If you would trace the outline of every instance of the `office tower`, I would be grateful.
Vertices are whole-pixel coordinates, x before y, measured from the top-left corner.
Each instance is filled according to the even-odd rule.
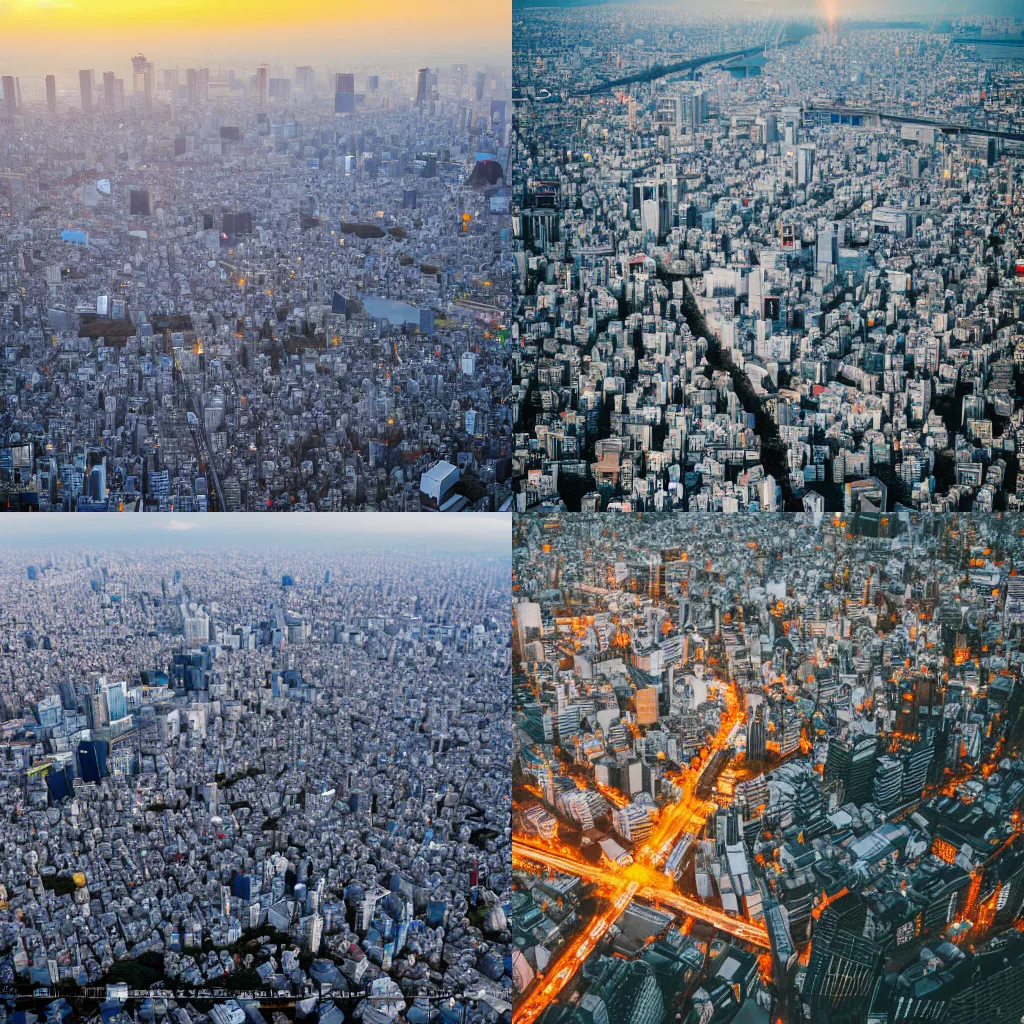
[[[87,114],[91,114],[93,110],[93,70],[80,70],[79,73],[81,104],[83,112]]]
[[[801,143],[796,148],[796,182],[798,186],[807,186],[812,180],[813,176],[816,147],[813,143]]]
[[[310,66],[297,66],[295,69],[295,78],[296,88],[304,94],[309,94],[313,91],[315,80],[314,69]]]
[[[839,226],[834,223],[829,223],[818,233],[816,261],[819,266],[826,265],[838,265],[839,234]]]
[[[429,91],[429,69],[425,68],[421,68],[418,72],[417,81],[416,105],[422,105],[427,102]]]
[[[4,105],[4,113],[9,117],[13,117],[17,112],[17,98],[13,76],[3,76],[0,84],[2,84]]]
[[[766,756],[766,730],[761,706],[757,706],[753,718],[748,722],[747,731],[747,746],[746,755],[748,761],[763,761]]]
[[[624,807],[612,809],[612,824],[615,831],[625,839],[631,842],[640,843],[646,840],[650,835],[653,829],[652,821],[648,813],[636,804],[630,803]]]
[[[651,179],[632,183],[632,210],[640,213],[641,231],[646,235],[649,231],[661,243],[671,228],[671,208],[669,198],[669,182],[663,179]]]
[[[484,72],[477,72],[474,85],[474,98],[476,102],[481,102],[483,98],[486,77]]]
[[[335,113],[353,113],[355,108],[354,81],[354,75],[347,73],[337,73],[335,77]]]
[[[866,1005],[881,969],[883,945],[863,936],[866,906],[856,893],[848,893],[826,907],[815,924],[803,998],[810,1008],[810,1024],[823,1024],[828,1021],[849,1019]]]
[[[97,501],[102,501],[106,499],[106,469],[105,464],[101,463],[92,467],[89,474],[88,491],[90,498]]]
[[[671,135],[677,135],[682,131],[683,119],[682,113],[683,107],[682,97],[676,95],[660,97],[657,101],[654,118],[656,124],[660,126],[663,135],[665,130]]]
[[[104,105],[108,107],[113,107],[115,99],[115,85],[114,87],[115,77],[114,72],[110,71],[103,73],[103,87]]]
[[[491,126],[495,133],[499,135],[503,132],[505,124],[506,110],[506,101],[503,99],[492,99],[490,104],[491,118]]]
[[[701,89],[696,89],[687,99],[687,120],[691,128],[699,126],[707,121],[707,104],[706,93]]]
[[[209,99],[209,68],[200,68],[198,71],[198,85],[199,99],[205,102]]]
[[[46,99],[48,111],[52,113],[56,112],[56,94],[55,77],[53,74],[45,76],[45,81]]]
[[[872,800],[883,811],[891,811],[900,804],[902,796],[904,768],[903,762],[895,757],[881,756],[877,762],[877,771],[874,779],[872,791]]]
[[[367,92],[377,92],[379,88],[379,76],[376,75],[372,75],[367,77]]]
[[[142,106],[148,110],[152,105],[152,94],[153,64],[146,59],[144,55],[139,54],[132,58],[133,72],[133,95],[141,99]]]
[[[258,103],[261,109],[266,106],[268,95],[268,65],[262,64],[258,67],[256,75]]]
[[[855,739],[843,740],[838,738],[830,739],[824,772],[825,781],[840,780],[843,785],[843,801],[861,805],[871,798],[876,766],[877,736],[866,735]]]
[[[463,64],[453,64],[451,67],[451,75],[460,96],[463,88],[468,85],[469,79],[469,69],[467,65]]]
[[[783,140],[786,144],[795,146],[798,142],[799,128],[802,117],[802,112],[800,106],[783,106],[781,113],[781,122],[783,133]]]
[[[186,102],[187,106],[192,107],[196,106],[198,101],[198,73],[195,68],[186,69]]]
[[[80,741],[77,751],[79,774],[85,782],[98,782],[108,774],[107,767],[107,754],[108,744],[102,740]]]
[[[124,81],[121,77],[114,80],[114,103],[115,109],[124,109]]]

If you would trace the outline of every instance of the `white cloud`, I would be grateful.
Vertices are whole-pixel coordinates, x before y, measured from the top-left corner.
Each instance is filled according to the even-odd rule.
[[[174,520],[172,519],[166,524],[165,529],[172,531],[188,531],[199,525],[193,522],[188,522],[180,520]]]

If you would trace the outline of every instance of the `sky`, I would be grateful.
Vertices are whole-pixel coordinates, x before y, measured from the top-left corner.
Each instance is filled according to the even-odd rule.
[[[301,514],[232,513],[226,516],[197,513],[150,513],[139,515],[35,514],[21,513],[5,515],[0,523],[0,548],[77,547],[127,549],[143,547],[188,547],[238,550],[249,547],[341,550],[391,549],[462,552],[511,558],[511,513],[465,513],[457,515],[410,513],[351,512]]]
[[[484,63],[511,65],[511,0],[298,0],[290,3],[279,0],[0,0],[0,68],[3,73],[29,77],[51,73],[65,76],[74,69],[112,70],[131,87],[131,57],[140,51],[160,66],[237,66],[239,62],[281,64],[291,76],[297,63],[342,70],[373,66],[434,66],[456,61],[482,67]]]

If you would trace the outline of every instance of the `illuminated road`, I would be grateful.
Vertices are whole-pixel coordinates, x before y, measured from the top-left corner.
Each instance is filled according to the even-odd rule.
[[[700,832],[704,827],[710,807],[708,803],[695,797],[694,792],[700,769],[686,768],[682,783],[683,795],[681,800],[665,808],[657,825],[650,837],[637,852],[637,860],[657,865],[664,862],[676,842],[684,831]],[[734,685],[728,685],[724,691],[726,709],[708,753],[708,758],[731,744],[735,728],[744,721],[742,706]]]
[[[513,859],[518,858],[618,890],[625,886],[637,885],[635,894],[645,900],[669,907],[695,919],[702,921],[730,935],[765,949],[771,949],[766,928],[763,924],[731,916],[707,906],[699,901],[675,892],[665,876],[639,865],[613,871],[577,859],[554,853],[550,850],[518,839],[513,839]],[[631,880],[630,874],[639,876]]]
[[[554,1001],[609,929],[627,908],[639,888],[638,883],[630,883],[615,899],[612,905],[594,920],[589,929],[576,937],[559,959],[550,975],[515,1011],[515,1021],[519,1024],[530,1024]]]

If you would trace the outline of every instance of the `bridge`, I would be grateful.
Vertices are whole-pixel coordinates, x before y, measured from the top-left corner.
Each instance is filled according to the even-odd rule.
[[[766,950],[771,948],[766,926],[761,922],[753,922],[726,914],[671,889],[666,878],[665,889],[648,881],[638,881],[635,895],[649,902],[672,908],[684,915],[704,922],[725,933]],[[557,854],[547,849],[516,839],[513,843],[513,856],[570,875],[575,875],[611,888],[618,892],[632,883],[627,874],[608,870],[583,861]]]
[[[896,123],[935,128],[947,134],[970,134],[1024,143],[1024,133],[1007,132],[983,127],[942,121],[921,117],[893,114],[873,109],[855,108],[839,105],[811,105],[805,107],[808,112],[836,115],[840,117],[859,118],[862,124],[878,124],[883,121],[890,121]]]

